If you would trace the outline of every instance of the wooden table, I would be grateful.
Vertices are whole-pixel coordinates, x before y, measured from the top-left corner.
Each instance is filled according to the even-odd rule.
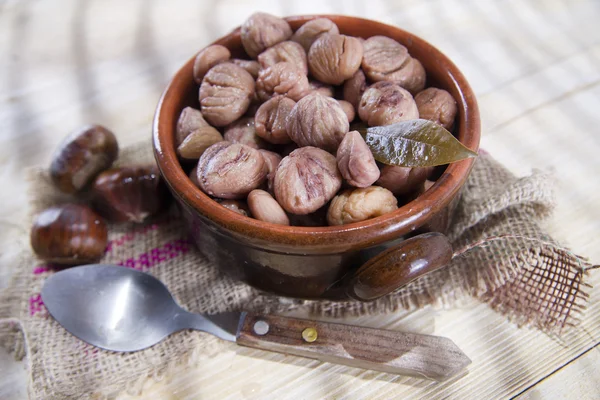
[[[120,1],[57,0],[53,1],[0,0],[0,182],[0,238],[2,245],[0,264],[5,266],[15,242],[26,240],[27,227],[21,224],[26,214],[25,167],[47,163],[59,140],[72,129],[84,123],[97,122],[114,129],[122,145],[150,138],[151,120],[158,97],[175,70],[197,50],[236,26],[257,9],[277,14],[338,13],[361,16],[394,24],[425,38],[453,59],[469,80],[479,99],[483,124],[482,146],[519,175],[529,174],[532,168],[554,168],[558,183],[558,202],[555,215],[546,228],[577,252],[600,263],[600,156],[600,28],[600,5],[598,1],[401,0],[337,1],[310,0]],[[246,349],[231,348],[217,357],[182,367],[179,373],[159,382],[148,382],[142,399],[285,399],[492,398],[600,398],[600,304],[599,273],[591,276],[590,302],[583,324],[559,340],[531,329],[519,329],[485,305],[468,301],[447,310],[429,307],[415,312],[347,320],[352,323],[450,336],[473,360],[468,376],[441,384],[365,371]],[[26,376],[21,365],[0,351],[0,398],[23,399]],[[0,268],[0,282],[6,282],[6,268]]]

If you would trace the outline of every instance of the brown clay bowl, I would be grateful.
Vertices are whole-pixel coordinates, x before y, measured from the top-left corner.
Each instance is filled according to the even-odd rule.
[[[288,227],[263,222],[242,216],[223,207],[202,192],[192,183],[182,168],[173,146],[176,123],[181,110],[189,105],[199,109],[197,85],[192,78],[193,57],[175,75],[163,94],[156,110],[153,131],[153,146],[159,170],[180,207],[196,245],[219,268],[256,287],[275,294],[310,299],[331,298],[341,299],[346,297],[343,280],[367,261],[376,276],[381,276],[379,283],[386,292],[431,271],[429,269],[399,264],[393,250],[388,250],[383,257],[372,258],[383,251],[396,246],[415,232],[437,231],[445,232],[452,215],[453,206],[458,200],[459,192],[466,180],[474,162],[474,158],[450,164],[431,189],[394,212],[367,221],[334,227]],[[342,34],[367,38],[379,34],[393,38],[407,47],[411,55],[421,61],[427,72],[428,86],[436,86],[449,91],[458,103],[456,135],[463,144],[477,152],[480,140],[480,119],[476,99],[464,76],[450,60],[426,41],[405,31],[379,22],[354,17],[325,15],[337,24]],[[244,57],[239,28],[214,43],[229,47],[233,57]],[[286,18],[294,31],[307,21],[321,16],[299,16]],[[378,268],[386,274],[377,275]],[[375,293],[383,294],[377,287]]]

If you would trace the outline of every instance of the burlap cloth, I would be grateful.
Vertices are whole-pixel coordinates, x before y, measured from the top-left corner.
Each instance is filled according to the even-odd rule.
[[[463,296],[475,296],[517,323],[535,326],[545,331],[560,334],[563,328],[576,325],[579,321],[587,299],[584,289],[589,263],[560,246],[540,229],[539,221],[550,214],[553,203],[553,181],[547,174],[537,171],[528,177],[516,178],[489,155],[481,153],[465,187],[449,236],[456,254],[450,267],[422,278],[392,294],[371,303],[291,300],[267,295],[225,276],[213,267],[194,249],[175,210],[144,226],[129,225],[111,226],[109,233],[109,245],[103,262],[117,264],[148,272],[162,280],[172,292],[177,301],[190,311],[211,312],[243,309],[274,313],[299,308],[309,309],[315,317],[388,313],[401,308],[416,308],[431,304],[449,304]],[[136,392],[148,377],[158,378],[177,368],[218,352],[223,343],[210,335],[195,331],[178,332],[150,349],[133,353],[115,353],[97,349],[71,336],[48,315],[39,294],[45,278],[53,273],[53,268],[36,259],[29,249],[24,249],[13,279],[0,298],[0,342],[20,358],[26,357],[30,374],[30,397],[39,399],[109,398],[125,390]],[[52,188],[44,169],[31,170],[31,215],[50,205],[71,200]],[[122,165],[154,163],[149,142],[123,149],[118,163]]]

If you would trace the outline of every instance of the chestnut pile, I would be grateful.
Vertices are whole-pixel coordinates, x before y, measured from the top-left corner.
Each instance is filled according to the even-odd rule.
[[[119,149],[115,134],[100,125],[89,125],[75,131],[65,139],[56,152],[50,167],[50,176],[54,185],[62,192],[74,196],[74,202],[48,208],[36,216],[30,235],[31,247],[38,256],[46,261],[59,264],[72,265],[89,263],[99,260],[105,252],[108,240],[107,221],[116,223],[127,222],[142,223],[149,217],[159,212],[166,203],[166,189],[155,166],[134,166],[111,168],[118,155]]]
[[[426,181],[434,176],[432,167],[413,168],[378,164],[357,128],[368,126],[381,126],[419,118],[431,120],[451,130],[457,111],[456,102],[448,92],[437,88],[426,88],[426,71],[420,62],[409,54],[406,47],[391,38],[376,36],[365,39],[341,34],[335,23],[325,18],[312,19],[294,32],[285,20],[265,13],[255,13],[241,26],[241,42],[249,59],[233,59],[229,50],[222,45],[212,45],[202,50],[195,59],[192,76],[199,85],[199,109],[188,107],[181,112],[176,129],[175,146],[183,166],[198,160],[189,178],[205,193],[232,211],[274,224],[311,226],[345,224],[367,220],[395,210],[400,202],[415,196],[432,183]]]

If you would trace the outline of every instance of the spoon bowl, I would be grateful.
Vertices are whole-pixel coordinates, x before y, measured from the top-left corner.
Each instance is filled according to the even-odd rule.
[[[133,351],[146,348],[160,341],[173,332],[171,321],[178,308],[172,296],[163,284],[149,275],[134,270],[103,265],[90,265],[63,271],[50,277],[41,292],[44,303],[54,318],[61,322],[64,328],[76,336],[98,347],[118,351]]]
[[[46,282],[42,291],[42,298],[51,315],[68,331],[79,338],[98,347],[115,351],[137,351],[151,346],[159,342],[175,331],[196,327],[204,331],[203,317],[197,314],[192,314],[179,307],[164,284],[153,276],[129,268],[100,264],[92,264],[62,271],[50,277]],[[231,340],[235,337],[230,334],[220,333],[225,339]],[[198,316],[203,319],[195,320]]]

